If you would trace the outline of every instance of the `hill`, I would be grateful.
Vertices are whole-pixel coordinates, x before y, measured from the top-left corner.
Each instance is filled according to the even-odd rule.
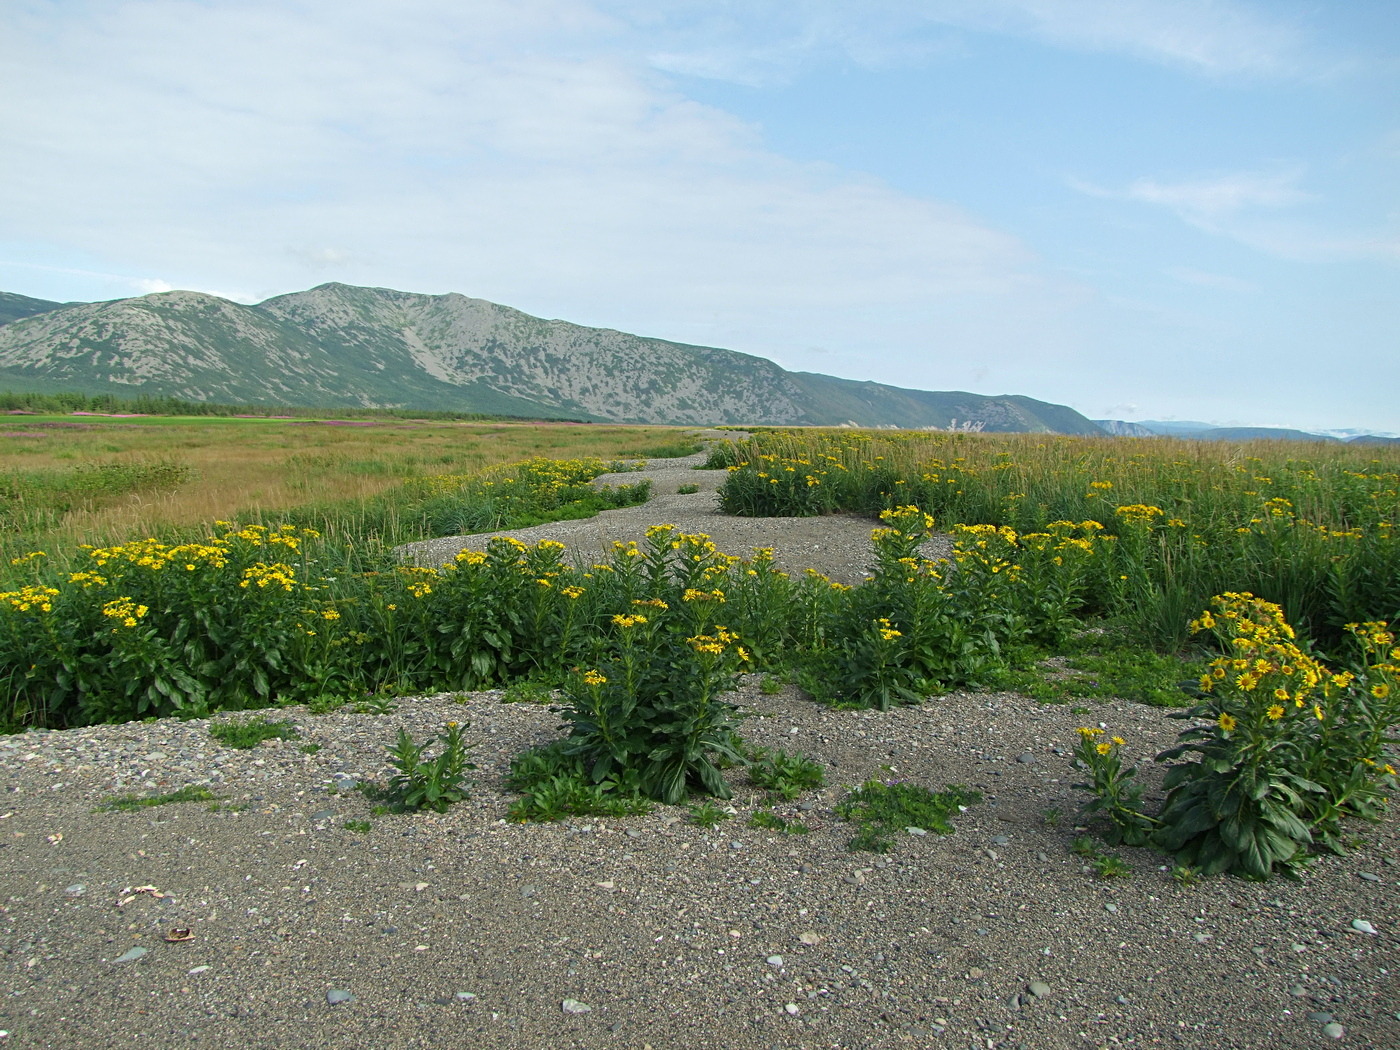
[[[999,431],[1097,434],[1100,428],[1072,409],[1020,396],[921,391],[785,370],[772,361],[741,353],[538,318],[507,307],[458,294],[428,295],[331,283],[246,306],[204,293],[174,291],[103,303],[61,305],[14,295],[14,309],[29,312],[0,326],[0,389],[68,389],[131,396],[145,394],[230,403],[415,408],[636,423],[899,426],[944,428],[961,422]]]

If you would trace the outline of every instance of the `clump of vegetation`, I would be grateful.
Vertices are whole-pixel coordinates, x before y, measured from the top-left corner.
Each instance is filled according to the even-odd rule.
[[[750,753],[749,778],[753,785],[771,792],[774,796],[789,801],[796,798],[803,792],[814,790],[825,784],[824,772],[820,765],[803,755],[792,755],[782,750],[759,748]]]
[[[1088,814],[1106,819],[1109,841],[1154,846],[1176,857],[1178,864],[1206,875],[1224,872],[1255,880],[1297,868],[1317,851],[1342,852],[1342,818],[1379,819],[1386,795],[1397,787],[1397,770],[1386,758],[1391,729],[1400,719],[1400,652],[1393,633],[1381,621],[1350,624],[1359,652],[1354,671],[1333,671],[1299,646],[1281,608],[1244,593],[1220,595],[1192,627],[1217,634],[1227,654],[1214,659],[1198,682],[1202,702],[1176,716],[1192,721],[1175,746],[1156,757],[1167,765],[1165,802],[1156,814],[1145,813],[1134,767],[1124,767],[1119,753],[1125,742],[1094,728],[1083,728],[1075,762],[1090,774]]]
[[[186,802],[214,801],[219,797],[204,786],[192,785],[168,793],[152,795],[127,794],[106,799],[96,807],[95,812],[134,812],[142,809]]]
[[[698,484],[685,484],[677,487],[677,494],[694,494],[700,492]]]
[[[689,819],[692,824],[707,829],[712,829],[732,816],[725,808],[721,807],[710,801],[689,807]]]
[[[555,698],[555,690],[549,683],[534,679],[522,679],[507,686],[501,697],[501,703],[520,703],[542,705],[552,703]]]
[[[400,805],[407,810],[429,809],[443,813],[448,806],[469,797],[470,784],[467,773],[477,767],[466,758],[470,748],[463,740],[463,733],[470,723],[447,722],[443,734],[419,744],[401,727],[395,745],[389,753],[389,763],[396,771],[390,782],[390,790],[397,792]],[[427,748],[435,742],[441,743],[437,757],[426,757]]]
[[[289,720],[269,721],[266,717],[259,716],[241,720],[212,723],[209,727],[209,734],[226,747],[237,749],[252,749],[268,739],[292,740],[300,737],[297,729]]]
[[[939,792],[905,781],[885,782],[870,780],[848,794],[836,808],[837,817],[857,825],[858,831],[848,844],[850,851],[888,852],[897,836],[910,827],[941,834],[951,834],[954,830],[951,821],[954,815],[982,799],[979,792],[955,785]]]

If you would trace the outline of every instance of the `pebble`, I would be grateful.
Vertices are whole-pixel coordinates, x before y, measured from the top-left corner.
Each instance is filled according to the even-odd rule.
[[[905,827],[905,830],[908,834],[918,836],[924,836],[928,834],[927,830],[923,828],[911,826]]]
[[[1030,753],[1024,753],[1019,756],[1018,757],[1017,761],[1022,764],[1032,764],[1035,760],[1035,756]]]
[[[564,999],[561,1004],[562,1013],[578,1015],[588,1013],[592,1011],[592,1007],[577,1000],[571,999]]]
[[[332,989],[327,991],[326,996],[326,1002],[330,1005],[336,1005],[353,1002],[355,997],[348,990],[338,989]]]
[[[1027,990],[1030,994],[1036,998],[1043,998],[1051,995],[1051,989],[1049,985],[1041,981],[1033,981],[1028,985]]]
[[[458,991],[460,992],[455,993],[455,997],[457,1000],[466,1001],[474,1000],[476,997],[475,993]]]
[[[1351,928],[1358,932],[1369,935],[1376,935],[1377,932],[1374,926],[1366,920],[1356,919],[1351,922]]]
[[[789,1003],[784,1006],[784,1011],[791,1016],[797,1016],[800,1012],[800,1007],[794,1003]]]
[[[782,967],[784,964],[784,958],[780,955],[772,955],[766,958],[767,965],[768,964],[775,967]]]
[[[86,892],[86,885],[78,883],[67,886],[64,892],[67,896],[74,897],[82,897]]]
[[[1009,836],[1005,835],[997,835],[991,840],[994,845],[999,845],[1003,846],[1009,844],[1010,840]]]
[[[1312,1011],[1307,1014],[1307,1019],[1316,1023],[1323,1024],[1332,1022],[1334,1018],[1330,1012],[1320,1011]]]
[[[1371,882],[1378,883],[1382,881],[1380,876],[1371,872],[1359,872],[1359,878]]]
[[[112,961],[116,963],[120,963],[132,961],[139,959],[148,953],[149,949],[142,947],[133,947]]]
[[[1289,994],[1295,997],[1301,998],[1307,996],[1308,992],[1307,987],[1299,983],[1292,985],[1289,989]]]
[[[1342,1039],[1345,1034],[1345,1029],[1340,1023],[1332,1022],[1323,1026],[1322,1031],[1323,1035],[1333,1039]]]

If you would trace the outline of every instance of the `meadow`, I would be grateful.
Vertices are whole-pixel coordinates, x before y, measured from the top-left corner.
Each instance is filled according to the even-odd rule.
[[[542,451],[677,452],[678,433],[618,428],[408,428],[397,442],[386,429],[225,424],[208,449],[252,449],[278,463],[280,502],[191,533],[188,519],[167,519],[167,536],[13,555],[0,605],[0,720],[13,727],[183,716],[305,702],[316,710],[429,691],[474,690],[527,680],[560,690],[568,735],[516,761],[517,820],[634,811],[699,795],[727,798],[726,768],[742,763],[786,787],[809,775],[800,756],[755,754],[739,734],[740,714],[725,697],[742,671],[795,677],[819,703],[885,709],[961,688],[995,688],[1087,635],[1119,633],[1168,660],[1190,643],[1200,655],[1180,701],[1193,721],[1173,754],[1165,808],[1148,815],[1117,738],[1087,726],[1079,758],[1110,840],[1165,848],[1193,867],[1262,877],[1323,847],[1340,849],[1343,817],[1375,816],[1395,780],[1392,728],[1400,716],[1400,652],[1387,625],[1398,617],[1397,455],[1366,449],[923,433],[771,432],[714,448],[710,464],[730,467],[721,506],[738,515],[818,515],[842,509],[875,516],[873,578],[856,587],[779,572],[763,549],[741,557],[663,523],[594,566],[570,564],[561,545],[499,538],[441,568],[402,566],[386,545],[421,529],[486,531],[598,510],[588,481],[615,464],[594,456],[535,458],[452,474],[485,450],[455,446],[515,440],[514,454]],[[399,740],[396,760],[419,798],[453,796],[466,766],[452,726],[434,767],[413,740]],[[930,561],[919,550],[935,529],[954,533],[953,558]],[[645,499],[645,489],[622,487],[603,499],[613,506]],[[321,465],[297,476],[292,462]]]
[[[214,520],[266,521],[292,511],[297,521],[353,541],[372,533],[393,544],[423,537],[422,524],[400,520],[398,513],[413,500],[376,500],[417,479],[476,474],[491,467],[543,456],[553,459],[615,458],[667,451],[683,432],[665,428],[379,418],[334,420],[228,416],[119,418],[49,414],[8,415],[0,426],[0,558],[9,559],[39,548],[55,555],[80,543],[119,543],[136,537],[198,535]]]

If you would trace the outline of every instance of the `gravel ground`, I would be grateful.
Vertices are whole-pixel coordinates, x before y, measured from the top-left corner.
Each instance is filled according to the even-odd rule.
[[[1308,1047],[1333,1043],[1390,1050],[1400,1046],[1397,821],[1358,826],[1355,852],[1319,860],[1295,882],[1175,884],[1158,854],[1123,849],[1133,877],[1101,881],[1070,850],[1078,801],[1067,759],[1080,724],[1104,723],[1146,756],[1169,744],[1180,726],[1155,709],[1114,701],[1072,711],[1009,694],[956,693],[892,713],[830,711],[788,690],[767,696],[750,677],[737,696],[752,741],[808,753],[826,765],[829,787],[776,810],[809,826],[809,835],[783,835],[748,825],[761,797],[734,771],[736,816],[710,831],[688,824],[683,808],[661,807],[648,816],[546,825],[509,825],[502,781],[511,756],[560,732],[550,707],[501,703],[497,692],[404,699],[390,715],[280,711],[302,735],[240,752],[219,746],[202,720],[134,723],[0,737],[0,946],[0,1047],[232,1047],[811,1048]],[[868,554],[845,519],[714,523],[701,501],[612,512],[622,518],[524,530],[579,545],[662,520],[713,533],[723,549],[778,545],[782,556],[857,580]],[[401,726],[420,740],[450,720],[468,721],[478,769],[473,797],[442,814],[375,816],[354,783],[386,778],[385,751]],[[974,786],[986,797],[958,818],[953,836],[905,834],[887,855],[847,852],[851,829],[832,812],[845,790],[871,777]],[[168,791],[205,784],[223,801],[95,814],[97,804],[118,793]]]

